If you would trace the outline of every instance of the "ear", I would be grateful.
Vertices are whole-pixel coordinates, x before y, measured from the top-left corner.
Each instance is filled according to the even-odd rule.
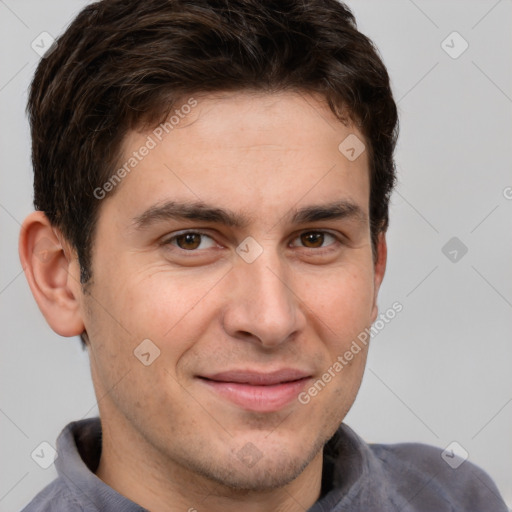
[[[79,265],[74,252],[66,242],[60,231],[52,227],[44,212],[36,211],[29,215],[25,220],[21,229],[19,241],[19,255],[24,272],[33,295],[41,311],[52,329],[59,335],[69,337],[79,335],[84,331],[80,305],[81,287],[79,280]]]
[[[374,291],[373,304],[371,316],[371,320],[372,324],[376,320],[378,313],[377,299],[379,290],[385,274],[387,259],[387,245],[385,236],[385,232],[381,232],[378,238],[376,260],[374,264]]]

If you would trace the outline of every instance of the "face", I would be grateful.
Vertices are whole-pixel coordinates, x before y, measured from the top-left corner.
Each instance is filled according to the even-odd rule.
[[[166,469],[179,467],[231,487],[258,490],[281,486],[297,477],[334,433],[354,401],[364,371],[366,347],[334,372],[332,367],[376,316],[375,299],[384,272],[373,262],[369,223],[369,171],[366,151],[351,162],[337,146],[351,133],[364,140],[357,128],[339,123],[319,97],[288,93],[270,95],[239,93],[197,98],[197,105],[159,140],[153,131],[129,134],[124,143],[124,163],[152,138],[156,143],[102,203],[94,242],[92,272],[93,280],[82,299],[82,315],[90,341],[92,374],[103,424],[122,439],[135,441],[139,455]],[[331,379],[309,391],[331,367]]]

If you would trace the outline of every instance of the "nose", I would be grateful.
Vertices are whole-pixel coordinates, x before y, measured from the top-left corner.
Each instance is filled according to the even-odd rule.
[[[278,257],[278,253],[267,248],[254,262],[248,263],[239,258],[230,274],[231,278],[230,289],[228,293],[228,301],[223,318],[224,328],[231,337],[256,343],[265,348],[274,348],[289,340],[304,328],[305,322],[303,311],[300,306],[301,302],[293,288],[293,281],[290,267]]]

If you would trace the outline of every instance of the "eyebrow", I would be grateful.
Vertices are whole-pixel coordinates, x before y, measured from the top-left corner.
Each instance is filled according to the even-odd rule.
[[[200,202],[168,201],[151,207],[133,219],[134,226],[138,230],[143,230],[158,222],[180,219],[184,219],[210,223],[222,224],[230,227],[245,228],[252,222],[253,218],[242,213],[238,213]],[[363,224],[367,222],[367,215],[358,205],[347,200],[341,200],[321,205],[314,205],[292,210],[280,220],[291,216],[290,223],[295,224],[304,224],[326,220],[353,219]]]

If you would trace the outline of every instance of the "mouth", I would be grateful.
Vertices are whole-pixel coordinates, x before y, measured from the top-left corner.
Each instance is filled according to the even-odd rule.
[[[198,376],[202,383],[217,395],[246,410],[256,412],[277,412],[295,400],[312,377],[310,374],[299,370],[287,368],[268,373],[249,371],[231,371],[202,376]]]

